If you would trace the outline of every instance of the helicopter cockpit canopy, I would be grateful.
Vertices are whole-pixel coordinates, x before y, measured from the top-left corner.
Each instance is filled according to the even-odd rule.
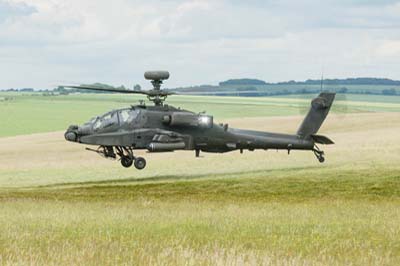
[[[124,126],[124,125],[133,123],[138,117],[140,110],[126,109],[122,109],[120,110],[114,110],[103,115],[102,116],[91,119],[88,123],[92,124],[94,129],[92,130],[97,131],[109,128],[113,128],[115,126]]]
[[[118,125],[119,121],[118,120],[118,115],[116,111],[114,111],[107,113],[99,118],[95,121],[93,125],[93,129],[96,131],[97,130],[102,129],[113,126],[114,125]]]

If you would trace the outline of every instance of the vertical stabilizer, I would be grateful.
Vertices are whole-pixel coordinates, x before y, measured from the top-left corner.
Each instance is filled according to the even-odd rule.
[[[311,103],[311,107],[308,113],[297,132],[297,136],[298,135],[303,138],[306,138],[317,133],[328,114],[335,98],[335,93],[325,92],[321,92],[317,98],[313,99]]]

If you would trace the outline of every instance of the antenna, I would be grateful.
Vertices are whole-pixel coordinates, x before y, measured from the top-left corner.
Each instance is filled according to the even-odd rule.
[[[324,69],[322,69],[321,81],[321,85],[320,89],[321,93],[323,91],[324,79]]]
[[[324,69],[322,69],[321,82],[321,93],[324,89]]]

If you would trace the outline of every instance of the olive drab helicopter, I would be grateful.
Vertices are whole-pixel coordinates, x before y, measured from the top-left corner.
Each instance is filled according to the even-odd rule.
[[[197,113],[175,107],[165,104],[166,98],[174,93],[170,91],[161,89],[162,82],[170,77],[168,71],[150,71],[145,73],[145,79],[150,80],[153,86],[152,90],[140,91],[110,87],[86,86],[63,86],[69,88],[131,94],[142,94],[147,96],[148,100],[155,104],[150,106],[145,105],[143,101],[139,104],[126,108],[111,111],[101,116],[96,117],[81,126],[73,125],[69,127],[65,133],[65,139],[72,142],[98,146],[97,149],[85,148],[88,150],[96,152],[107,158],[119,159],[122,165],[127,168],[133,165],[138,169],[144,169],[146,165],[146,159],[134,155],[134,150],[146,150],[151,153],[162,152],[172,152],[176,150],[190,150],[195,152],[195,156],[199,158],[200,152],[223,153],[239,150],[242,154],[244,150],[253,151],[257,149],[267,150],[272,149],[292,151],[293,150],[305,150],[312,151],[321,163],[325,162],[324,152],[318,148],[317,144],[335,144],[328,137],[316,134],[327,116],[335,98],[335,93],[323,92],[311,101],[311,106],[304,120],[295,134],[282,134],[231,128],[226,124],[216,124],[213,120],[213,116],[202,113]]]

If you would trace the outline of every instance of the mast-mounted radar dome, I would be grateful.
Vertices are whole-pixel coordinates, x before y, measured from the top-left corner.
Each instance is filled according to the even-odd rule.
[[[157,80],[162,81],[160,80],[165,80],[169,79],[170,75],[168,71],[146,71],[144,75],[145,79],[150,80]]]
[[[162,105],[163,101],[164,102],[168,95],[172,94],[171,93],[161,90],[161,86],[163,82],[163,80],[167,80],[170,76],[169,72],[167,71],[146,71],[144,75],[145,79],[150,80],[153,86],[153,90],[150,91],[148,95],[148,99],[153,102],[157,105]]]

